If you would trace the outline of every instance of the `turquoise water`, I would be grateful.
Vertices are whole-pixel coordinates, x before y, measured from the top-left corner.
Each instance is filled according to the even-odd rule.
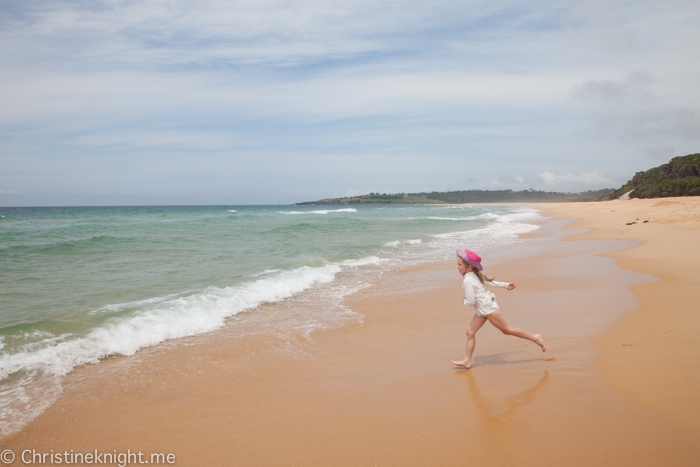
[[[109,354],[131,355],[142,348],[166,341],[208,332],[226,325],[229,318],[258,309],[262,304],[287,303],[304,298],[303,304],[290,307],[285,325],[312,330],[345,324],[353,313],[342,305],[342,298],[363,286],[370,275],[392,268],[438,260],[454,255],[454,249],[471,247],[479,252],[517,241],[517,234],[536,228],[527,221],[535,216],[530,209],[488,206],[216,206],[188,207],[126,207],[0,208],[0,433],[12,433],[51,404],[60,390],[60,379],[78,365],[97,362]],[[257,316],[257,324],[264,328],[264,317]]]

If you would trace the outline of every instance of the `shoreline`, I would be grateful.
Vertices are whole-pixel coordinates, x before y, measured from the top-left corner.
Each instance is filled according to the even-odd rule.
[[[691,465],[700,453],[694,434],[661,413],[643,407],[619,389],[609,390],[609,377],[599,368],[609,351],[598,346],[638,305],[632,291],[650,286],[651,277],[620,269],[612,258],[640,249],[629,244],[622,250],[617,238],[605,242],[605,235],[573,243],[566,229],[586,227],[585,222],[545,221],[541,230],[528,234],[527,246],[515,258],[486,265],[490,274],[518,283],[518,292],[495,291],[508,324],[544,334],[549,350],[543,355],[534,344],[501,335],[488,324],[480,333],[472,371],[456,370],[448,361],[464,352],[464,331],[472,314],[461,303],[460,279],[452,261],[388,274],[375,285],[346,299],[349,306],[364,317],[364,322],[314,334],[309,340],[291,348],[260,335],[227,341],[225,329],[214,332],[221,338],[204,340],[194,337],[144,350],[132,357],[107,358],[97,365],[79,367],[65,379],[64,394],[52,407],[18,433],[0,441],[0,448],[139,450],[146,452],[175,452],[181,465],[310,465],[323,464],[452,465],[470,461],[485,465],[526,465],[623,463]],[[548,212],[539,205],[524,204]]]

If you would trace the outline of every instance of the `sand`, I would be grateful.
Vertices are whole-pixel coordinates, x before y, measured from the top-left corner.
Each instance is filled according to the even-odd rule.
[[[478,335],[473,370],[457,370],[449,360],[463,357],[466,327],[472,312],[461,304],[460,277],[453,262],[386,274],[373,287],[348,298],[348,305],[364,316],[362,323],[304,336],[227,338],[227,329],[143,350],[132,357],[112,358],[74,370],[65,380],[63,397],[20,432],[0,441],[0,449],[86,452],[94,450],[174,453],[178,465],[695,465],[700,455],[697,400],[699,343],[693,270],[696,265],[700,202],[684,199],[558,204],[536,206],[553,217],[511,259],[494,264],[484,260],[488,273],[519,285],[513,292],[495,288],[504,315],[511,325],[542,334],[548,343],[547,354],[530,342],[504,336],[487,324]],[[592,230],[571,235],[561,227]]]
[[[697,273],[700,268],[700,198],[667,198],[665,199],[614,201],[603,203],[570,203],[559,205],[538,205],[546,212],[558,218],[579,218],[570,228],[588,228],[589,232],[568,237],[568,240],[617,238],[645,242],[641,246],[611,254],[621,267],[657,276],[661,281],[632,288],[642,304],[639,308],[628,314],[603,337],[598,344],[603,351],[599,367],[607,382],[617,393],[672,422],[700,438],[700,290]]]

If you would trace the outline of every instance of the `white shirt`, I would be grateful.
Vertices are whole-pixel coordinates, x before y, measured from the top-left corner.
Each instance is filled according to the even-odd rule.
[[[486,316],[494,312],[499,310],[494,294],[486,290],[484,286],[474,272],[465,273],[462,286],[465,296],[463,303],[467,306],[474,306],[475,313],[479,316]],[[496,281],[486,282],[486,285],[508,288],[509,283]]]

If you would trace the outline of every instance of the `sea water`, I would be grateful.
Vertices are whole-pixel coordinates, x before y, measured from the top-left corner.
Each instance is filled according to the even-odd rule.
[[[215,206],[0,208],[0,435],[5,436],[18,430],[48,407],[61,392],[61,379],[78,365],[95,364],[108,355],[133,355],[143,348],[193,335],[204,335],[224,326],[232,327],[233,335],[284,329],[306,334],[363,319],[343,304],[343,297],[369,285],[372,278],[384,271],[454,257],[454,250],[468,248],[495,257],[498,247],[518,242],[518,234],[536,230],[537,214],[529,208],[498,206],[425,206]],[[281,313],[261,312],[261,305],[285,305]]]

